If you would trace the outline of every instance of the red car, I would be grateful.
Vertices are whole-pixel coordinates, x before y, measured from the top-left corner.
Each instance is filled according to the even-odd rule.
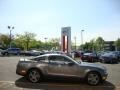
[[[94,62],[96,62],[98,59],[97,54],[95,53],[84,53],[81,57],[82,62],[83,61]]]

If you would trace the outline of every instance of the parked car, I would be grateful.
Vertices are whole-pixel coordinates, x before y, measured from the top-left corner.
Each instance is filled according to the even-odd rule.
[[[99,60],[100,57],[101,56],[105,53],[107,52],[104,51],[98,51],[97,54]]]
[[[28,51],[24,51],[23,55],[24,54],[26,56],[38,56],[44,54],[44,52],[39,51],[35,50],[32,50]]]
[[[0,49],[0,57],[2,55],[2,51],[4,50]]]
[[[96,53],[84,53],[81,57],[82,62],[83,61],[94,62],[98,61],[98,57]]]
[[[105,63],[118,63],[118,58],[116,54],[112,52],[107,52],[109,53],[106,53],[100,56],[100,62]]]
[[[28,80],[33,83],[37,83],[38,82],[44,78],[51,77],[49,76],[64,77],[71,77],[69,78],[75,77],[84,78],[89,85],[98,85],[101,81],[105,81],[107,77],[108,73],[107,74],[107,69],[103,66],[99,65],[101,64],[96,64],[90,63],[79,61],[74,60],[66,55],[56,54],[43,54],[45,55],[41,55],[31,59],[20,59],[17,65],[16,72],[19,76],[20,75],[27,77]]]
[[[118,61],[120,61],[120,51],[114,51],[111,53],[116,54]]]
[[[3,56],[4,55],[11,55],[9,54],[16,55],[20,55],[21,50],[19,49],[21,48],[9,48],[5,50],[4,50],[1,52]]]
[[[59,54],[66,55],[70,57],[72,57],[71,53],[67,53],[60,51],[46,51],[48,52],[44,52],[44,54]]]
[[[81,51],[72,51],[71,54],[75,56],[71,56],[75,58],[80,58],[83,54],[85,52]]]

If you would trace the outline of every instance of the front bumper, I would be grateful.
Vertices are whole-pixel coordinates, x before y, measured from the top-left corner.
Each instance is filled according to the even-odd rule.
[[[108,75],[107,71],[105,74],[101,76],[102,81],[105,81],[107,79]]]
[[[23,68],[18,65],[17,64],[16,73],[17,74],[22,76],[26,76],[27,74],[27,70]]]

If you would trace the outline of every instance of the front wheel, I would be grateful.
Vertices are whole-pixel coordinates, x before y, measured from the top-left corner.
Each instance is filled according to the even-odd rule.
[[[40,70],[34,69],[30,69],[32,70],[29,70],[27,77],[30,82],[35,83],[39,82],[42,77],[42,74],[38,71]]]
[[[86,80],[87,78],[87,82],[89,85],[93,85],[94,86],[99,84],[101,80],[101,79],[100,75],[96,72],[92,72],[88,73],[87,77]]]

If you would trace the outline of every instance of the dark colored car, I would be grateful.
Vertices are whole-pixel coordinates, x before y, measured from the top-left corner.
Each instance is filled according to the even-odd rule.
[[[0,57],[2,54],[3,50],[1,48],[0,51]]]
[[[74,56],[75,58],[80,57],[82,56],[84,52],[82,51],[74,51],[70,53],[74,53]]]
[[[65,55],[59,54],[43,54],[45,55],[38,56],[34,58],[30,59],[20,59],[20,60],[17,65],[16,72],[19,75],[25,76],[29,81],[35,83],[40,81],[41,79],[49,77],[53,77],[53,76],[58,78],[59,77],[66,78],[64,77],[75,78],[81,78],[85,79],[88,84],[91,85],[97,85],[101,82],[106,80],[108,73],[107,74],[107,69],[99,64],[87,63],[88,62],[77,61]]]
[[[120,51],[113,51],[112,53],[116,54],[118,60],[120,61]]]
[[[20,55],[21,51],[20,48],[9,48],[7,49],[2,51],[1,54],[4,55],[12,55],[10,54],[15,55]]]
[[[82,62],[83,61],[94,62],[98,61],[98,57],[96,53],[84,53],[81,57]]]
[[[35,50],[31,50],[29,51],[25,51],[24,50],[23,55],[28,56],[36,56],[43,55],[45,53],[40,51]]]
[[[112,52],[108,52],[110,53],[106,53],[102,55],[101,55],[99,59],[100,59],[100,62],[105,63],[118,63],[118,58],[116,54]]]

